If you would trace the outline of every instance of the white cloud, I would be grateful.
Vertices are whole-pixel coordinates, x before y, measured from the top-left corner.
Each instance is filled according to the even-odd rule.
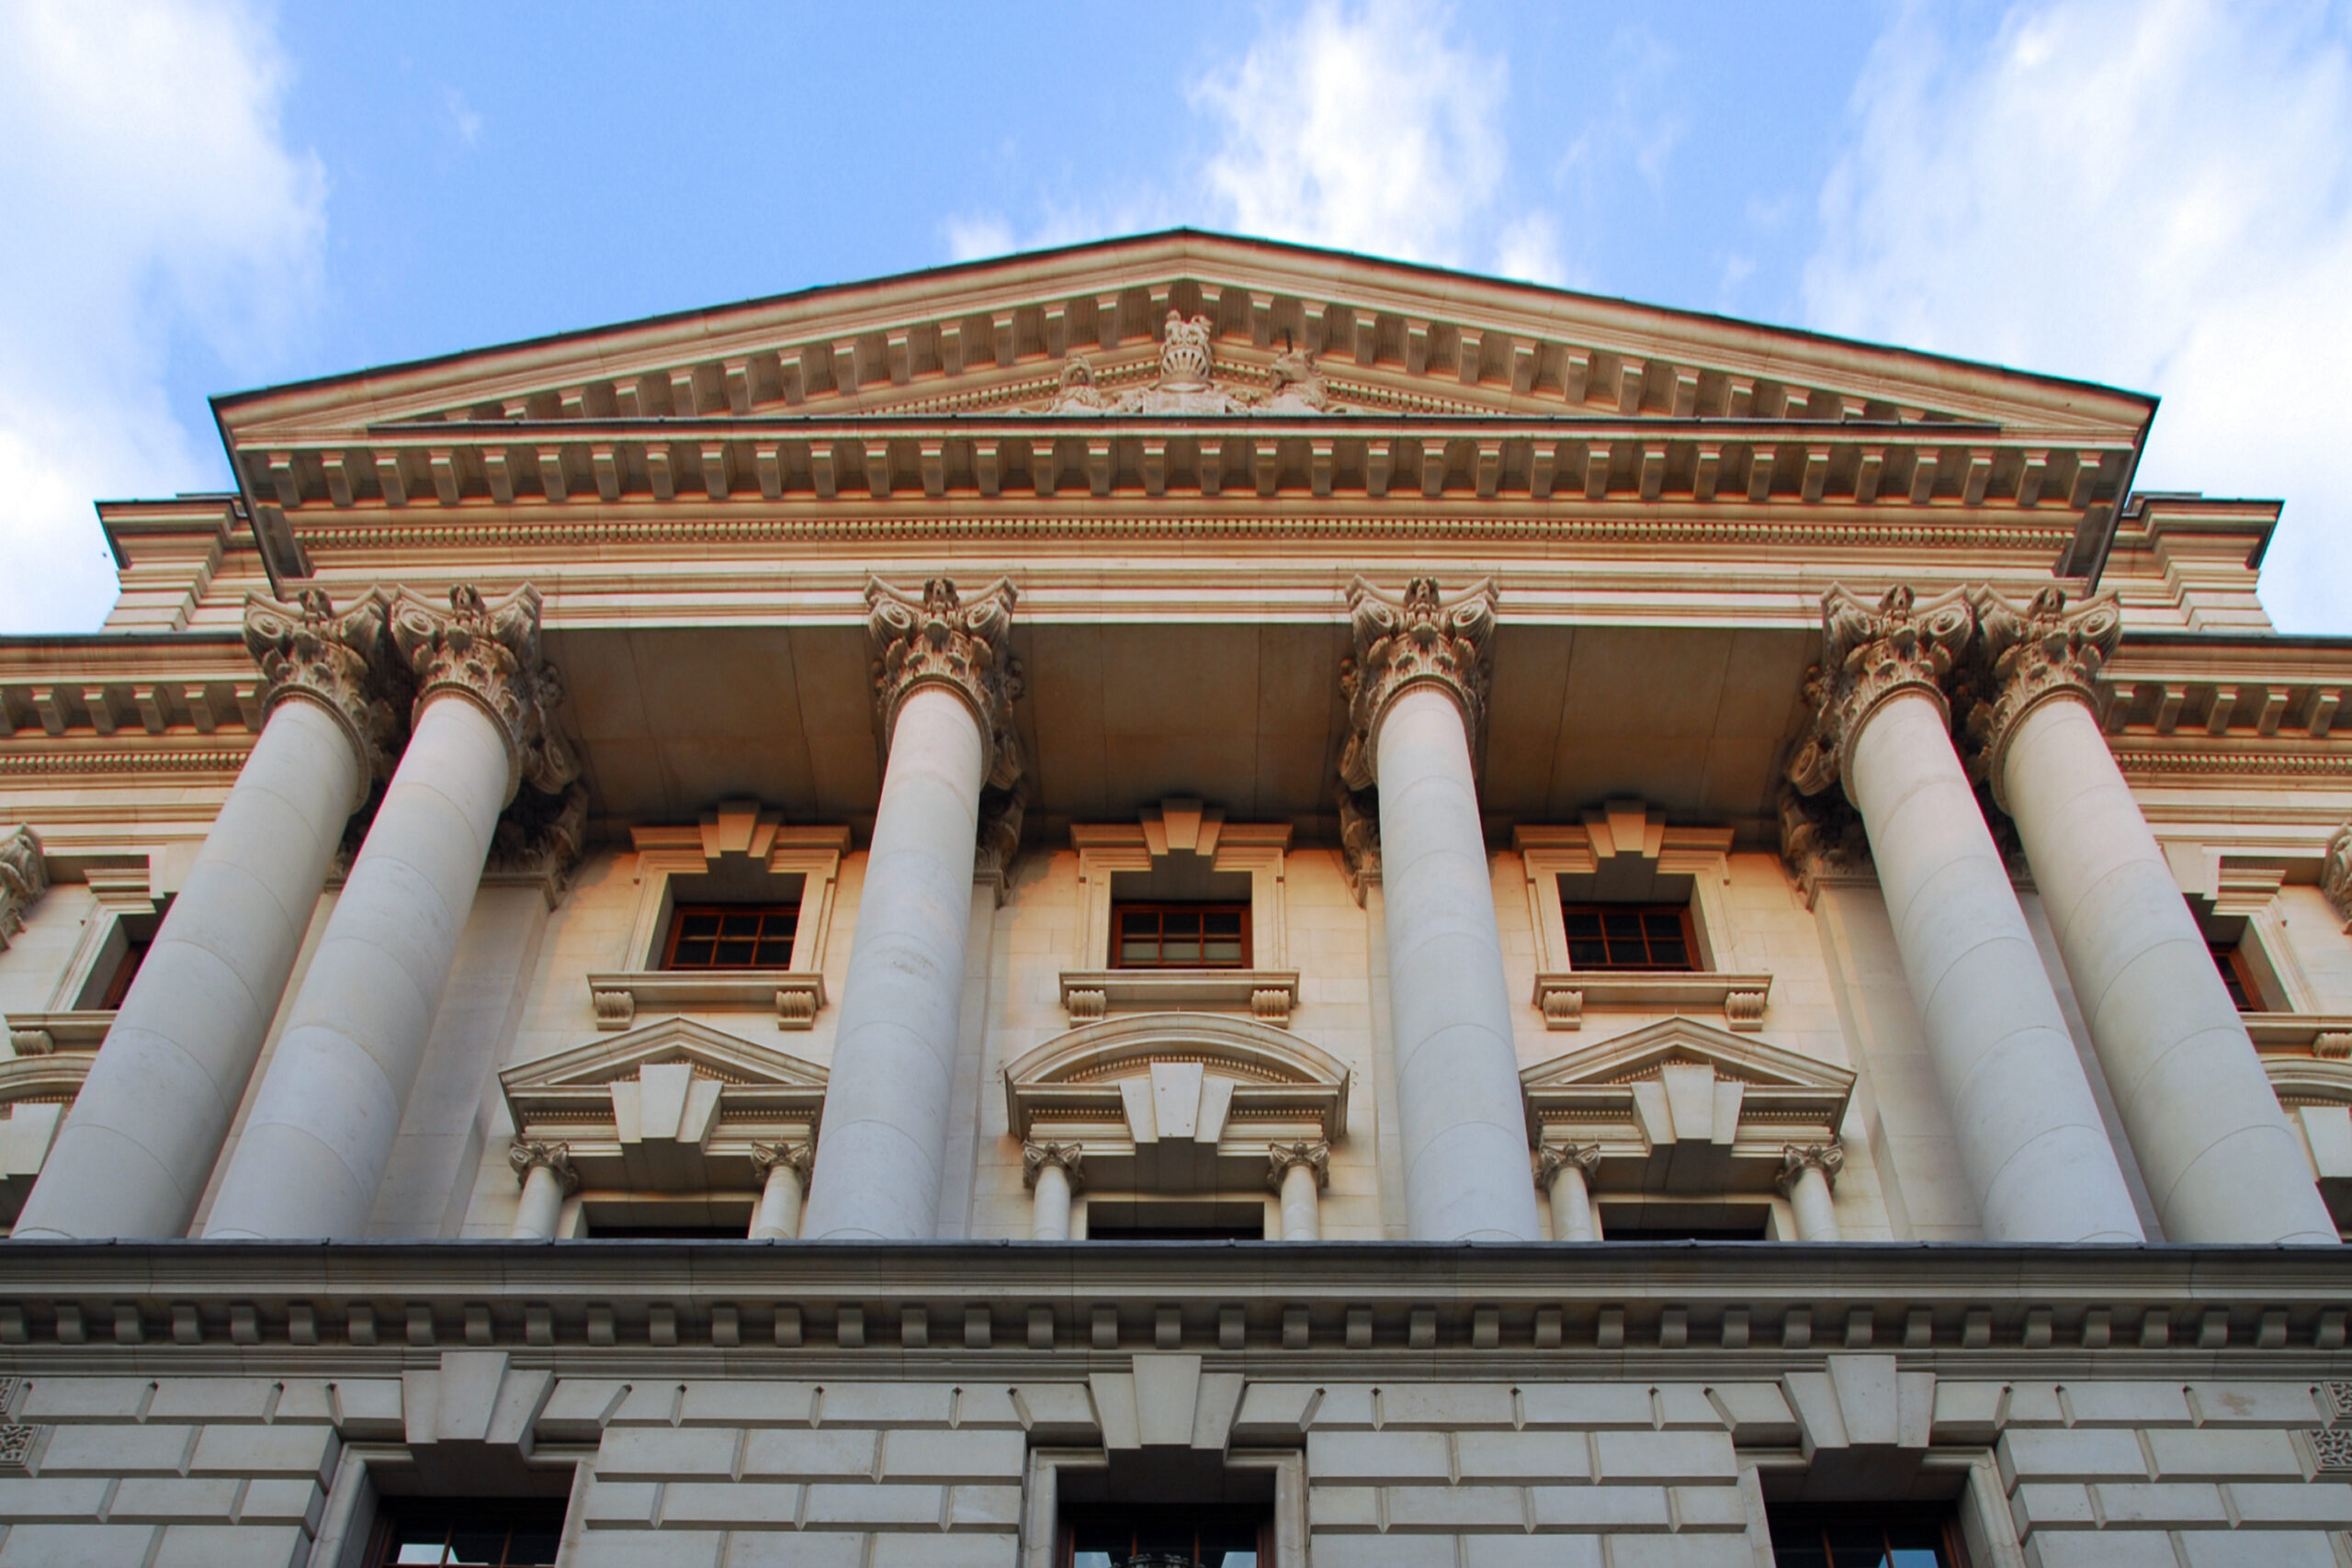
[[[1223,141],[1203,173],[1225,221],[1243,232],[1453,265],[1485,264],[1492,204],[1504,177],[1509,151],[1499,115],[1509,85],[1506,64],[1451,40],[1444,10],[1403,0],[1373,0],[1355,7],[1317,0],[1293,25],[1275,27],[1255,41],[1242,59],[1193,84],[1193,102],[1220,123]],[[1523,231],[1511,254],[1521,262],[1532,256]]]
[[[476,145],[484,122],[482,115],[472,107],[463,93],[454,86],[445,87],[443,95],[445,107],[449,115],[453,129],[463,142],[469,147]]]
[[[1808,317],[1820,328],[2157,391],[2164,397],[2139,485],[2288,499],[2286,517],[2266,563],[2264,595],[2283,630],[2352,632],[2352,512],[2336,475],[2348,429],[2338,368],[2352,356],[2352,47],[2342,12],[2314,6],[2267,8],[2185,0],[2037,0],[2011,10],[1987,46],[1956,51],[1915,10],[1897,17],[1862,71],[1849,141],[1822,193],[1823,239],[1804,275]]]
[[[115,592],[111,567],[90,505],[93,497],[154,494],[220,483],[218,462],[199,454],[211,434],[186,430],[170,410],[164,383],[175,336],[198,340],[241,374],[281,363],[288,338],[307,328],[321,288],[326,183],[316,159],[287,148],[277,121],[287,69],[264,20],[230,0],[143,4],[29,0],[0,8],[0,198],[9,224],[0,260],[0,626],[14,631],[90,628],[102,616]]]

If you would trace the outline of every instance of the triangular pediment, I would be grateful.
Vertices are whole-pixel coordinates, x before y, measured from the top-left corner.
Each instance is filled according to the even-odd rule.
[[[645,1066],[684,1063],[696,1075],[735,1088],[822,1092],[827,1080],[826,1068],[775,1048],[680,1017],[658,1020],[623,1033],[593,1041],[503,1071],[499,1078],[510,1100],[567,1090],[595,1092],[637,1077]]]
[[[1657,1077],[1668,1066],[1684,1065],[1710,1067],[1718,1077],[1760,1089],[1824,1091],[1842,1096],[1850,1091],[1856,1076],[1847,1069],[1689,1019],[1677,1017],[1530,1066],[1521,1072],[1522,1086],[1529,1093],[1614,1088]]]

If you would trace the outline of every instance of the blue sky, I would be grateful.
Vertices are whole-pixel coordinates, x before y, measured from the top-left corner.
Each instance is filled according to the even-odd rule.
[[[2352,3],[2215,6],[2189,0],[2021,0],[2017,4],[1618,6],[1385,0],[1168,6],[333,5],[20,0],[0,22],[0,630],[86,629],[113,592],[90,498],[226,485],[208,393],[1047,243],[1183,223],[1309,241],[1966,355],[2161,392],[2165,401],[2142,484],[2288,498],[2263,592],[2284,630],[2352,632],[2352,508],[2334,473],[2352,425],[2339,385],[2352,331]]]

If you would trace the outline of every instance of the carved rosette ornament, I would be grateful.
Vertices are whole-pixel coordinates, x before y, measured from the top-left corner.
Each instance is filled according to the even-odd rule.
[[[511,1145],[508,1158],[519,1184],[526,1183],[532,1170],[537,1168],[547,1168],[558,1178],[566,1195],[578,1191],[582,1179],[571,1161],[568,1143],[519,1140]]]
[[[1775,1179],[1776,1189],[1787,1197],[1807,1169],[1818,1170],[1832,1189],[1845,1161],[1842,1147],[1837,1145],[1788,1145],[1784,1146],[1781,1168]]]
[[[907,697],[927,683],[945,686],[964,698],[979,720],[985,745],[984,782],[990,790],[1010,791],[1023,774],[1023,756],[1010,710],[1026,688],[1023,671],[1008,648],[1011,615],[1018,594],[1009,579],[999,578],[966,602],[948,578],[929,579],[918,597],[873,577],[867,581],[868,631],[875,651],[872,671],[876,700],[888,737]]]
[[[2352,929],[2352,823],[2348,823],[2335,833],[2327,847],[2322,871],[2322,890],[2339,919],[2345,920],[2348,929]]]
[[[1553,1182],[1564,1168],[1573,1165],[1579,1170],[1589,1190],[1591,1185],[1600,1160],[1601,1152],[1599,1145],[1545,1144],[1537,1151],[1534,1170],[1535,1185],[1539,1190],[1548,1192]]]
[[[2112,592],[2097,595],[2069,610],[2064,591],[2052,585],[2039,592],[2028,605],[2019,606],[1988,588],[1980,588],[1972,596],[1981,633],[1981,656],[1992,675],[1984,699],[1968,714],[1970,737],[1979,746],[1983,771],[1996,804],[2006,810],[2004,767],[2007,750],[2025,716],[2049,700],[2073,697],[2097,709],[2097,676],[2120,642],[2122,628],[2119,602]]]
[[[1072,1193],[1083,1190],[1083,1145],[1047,1141],[1044,1142],[1024,1142],[1023,1145],[1023,1187],[1032,1190],[1035,1189],[1041,1171],[1047,1166],[1057,1167],[1064,1171]]]
[[[1331,1145],[1326,1141],[1303,1141],[1288,1145],[1271,1145],[1269,1150],[1268,1189],[1279,1194],[1285,1176],[1292,1168],[1303,1166],[1311,1169],[1318,1190],[1328,1187]]]
[[[447,611],[404,589],[393,602],[390,620],[391,637],[416,679],[416,713],[436,695],[452,693],[471,701],[494,721],[506,739],[509,757],[508,802],[525,782],[544,795],[559,796],[580,773],[580,765],[556,719],[564,694],[560,677],[540,654],[540,594],[528,583],[492,604],[469,584],[452,588]]]
[[[28,826],[20,826],[0,839],[0,951],[6,951],[11,937],[22,931],[24,912],[45,894],[49,886],[40,837]]]
[[[265,715],[285,700],[309,701],[325,711],[345,729],[363,764],[362,801],[369,780],[389,775],[400,726],[390,697],[394,660],[386,636],[390,598],[376,587],[339,614],[323,590],[312,587],[289,604],[257,593],[247,596],[243,639],[262,671],[261,705]]]
[[[1806,694],[1815,710],[1814,727],[1789,764],[1788,778],[1806,796],[1820,794],[1844,773],[1852,742],[1879,706],[1905,692],[1927,694],[1948,714],[1945,682],[1973,629],[1974,616],[1962,590],[1956,589],[1919,604],[1908,585],[1887,589],[1875,608],[1841,586],[1833,586],[1824,596],[1822,650],[1818,663],[1807,673]]]
[[[1351,790],[1365,790],[1374,783],[1374,737],[1387,707],[1402,691],[1424,682],[1442,686],[1460,705],[1474,766],[1480,753],[1479,740],[1492,668],[1487,649],[1495,625],[1496,592],[1491,579],[1482,580],[1451,599],[1441,597],[1434,579],[1412,579],[1402,597],[1388,595],[1358,576],[1348,588],[1355,655],[1342,663],[1340,684],[1350,706],[1352,731],[1340,764],[1341,777]]]
[[[763,1182],[774,1168],[780,1166],[797,1171],[805,1190],[813,1166],[814,1142],[803,1140],[770,1144],[755,1143],[751,1146],[750,1161],[756,1176]]]

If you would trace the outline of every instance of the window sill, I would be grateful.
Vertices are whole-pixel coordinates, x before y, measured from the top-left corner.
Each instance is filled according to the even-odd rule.
[[[1722,1010],[1727,1028],[1739,1032],[1760,1032],[1772,978],[1770,974],[1670,973],[1626,971],[1578,971],[1538,974],[1532,998],[1550,1030],[1580,1030],[1586,1010],[1677,1011],[1701,1007]]]
[[[2352,1015],[2262,1011],[2239,1013],[2240,1019],[2258,1050],[2270,1051],[2300,1047],[2321,1058],[2352,1056]]]
[[[590,974],[587,981],[599,1031],[628,1029],[640,1009],[677,1011],[718,1011],[774,1008],[779,1030],[809,1030],[826,1001],[821,974],[782,970],[607,972]]]
[[[117,1018],[116,1010],[85,1010],[62,1012],[6,1014],[6,1021],[11,1044],[17,1056],[41,1055],[60,1052],[95,1052],[100,1047]]]
[[[1073,1025],[1098,1021],[1112,1011],[1248,1010],[1261,1021],[1286,1028],[1298,999],[1299,977],[1297,971],[1239,969],[1112,969],[1092,971],[1064,971],[1060,976],[1061,998]]]

